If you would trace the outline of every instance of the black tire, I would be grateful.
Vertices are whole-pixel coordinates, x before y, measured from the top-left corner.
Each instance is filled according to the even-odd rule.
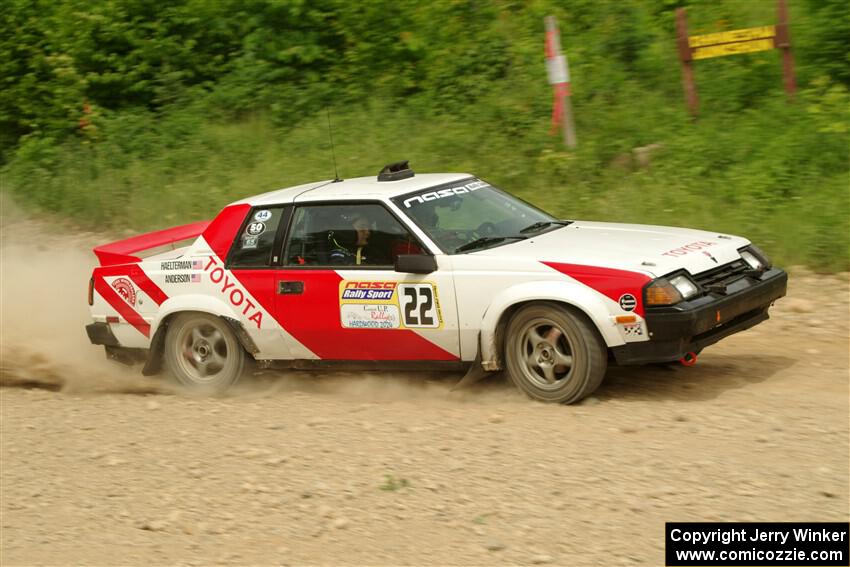
[[[607,370],[607,349],[595,326],[583,315],[557,303],[534,303],[520,310],[511,317],[506,330],[505,357],[508,377],[517,388],[535,400],[568,404],[577,402],[593,393],[601,383]]]
[[[175,380],[193,393],[204,395],[222,394],[238,381],[245,369],[246,357],[245,352],[230,328],[221,318],[203,313],[192,312],[178,315],[169,325],[165,341],[165,363],[166,367]]]

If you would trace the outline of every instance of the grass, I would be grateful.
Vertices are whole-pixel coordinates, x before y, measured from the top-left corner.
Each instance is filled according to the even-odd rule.
[[[759,110],[707,116],[694,123],[683,112],[649,96],[643,104],[660,106],[653,116],[630,117],[628,109],[616,115],[590,102],[579,117],[579,150],[570,154],[559,147],[558,137],[549,137],[547,117],[531,120],[523,128],[502,123],[514,106],[496,97],[460,116],[428,113],[411,104],[399,107],[379,102],[333,114],[336,161],[341,177],[375,175],[383,164],[407,158],[416,172],[463,171],[473,173],[563,218],[682,226],[743,235],[757,243],[780,265],[805,265],[820,271],[850,270],[848,255],[848,171],[845,96],[824,111],[823,92],[802,93],[797,105],[788,105],[779,94]],[[155,124],[125,118],[102,121],[98,136],[56,143],[48,139],[26,141],[0,176],[0,186],[27,208],[56,212],[96,228],[145,231],[212,217],[228,202],[286,186],[333,177],[334,170],[325,114],[317,115],[290,127],[265,116],[246,117],[235,123],[215,123],[196,113],[159,117]],[[637,166],[631,148],[649,143],[659,144],[647,168]],[[653,123],[649,131],[639,125]]]

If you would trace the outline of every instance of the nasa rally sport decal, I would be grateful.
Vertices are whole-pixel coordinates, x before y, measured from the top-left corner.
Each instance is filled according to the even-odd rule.
[[[624,310],[631,312],[636,308],[637,304],[636,298],[631,294],[627,294],[620,295],[619,302],[620,307]]]

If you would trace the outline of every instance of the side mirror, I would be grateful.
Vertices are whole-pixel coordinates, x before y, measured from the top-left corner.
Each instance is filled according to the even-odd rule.
[[[426,254],[399,254],[395,261],[394,268],[396,272],[423,274],[431,273],[437,270],[437,263],[434,256]]]

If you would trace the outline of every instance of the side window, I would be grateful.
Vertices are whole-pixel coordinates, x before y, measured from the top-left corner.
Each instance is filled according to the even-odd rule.
[[[300,206],[295,211],[284,257],[284,263],[291,266],[392,266],[397,255],[423,253],[420,245],[407,229],[380,204],[329,204]]]
[[[236,238],[232,246],[229,259],[229,265],[234,268],[257,267],[266,267],[271,265],[271,258],[276,236],[277,230],[284,212],[284,207],[258,207],[252,210],[250,218]]]

